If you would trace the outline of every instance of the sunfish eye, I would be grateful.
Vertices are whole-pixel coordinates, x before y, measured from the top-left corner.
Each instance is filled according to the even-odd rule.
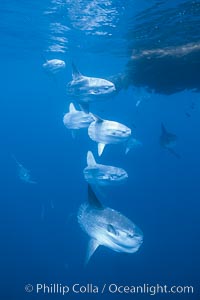
[[[107,231],[112,234],[116,236],[118,236],[119,235],[115,228],[114,229],[113,225],[109,224],[107,226]]]
[[[134,237],[133,233],[127,233],[127,237],[129,238],[133,238]]]
[[[99,90],[95,89],[97,90],[93,90],[93,94],[95,94],[99,93]]]

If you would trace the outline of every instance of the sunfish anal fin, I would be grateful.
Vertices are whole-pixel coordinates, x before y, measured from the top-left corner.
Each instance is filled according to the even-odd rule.
[[[98,155],[101,156],[103,152],[106,145],[102,143],[98,143]]]
[[[71,132],[72,138],[75,139],[76,137],[77,131],[72,129]]]
[[[90,151],[88,151],[87,156],[87,165],[90,167],[95,167],[96,166],[96,162],[92,152]]]
[[[131,145],[134,139],[133,139],[131,136],[125,144],[125,148],[126,146],[125,150],[125,154],[128,154],[129,150],[130,151],[132,147],[132,145]]]
[[[168,151],[172,154],[178,159],[182,158],[181,157],[180,154],[179,154],[172,149],[171,148],[167,148]]]
[[[87,264],[94,253],[98,247],[99,245],[98,241],[95,239],[90,239],[88,246],[88,248],[85,261],[85,265],[87,265]]]
[[[91,207],[93,207],[95,209],[103,210],[104,208],[101,203],[96,196],[90,185],[88,183],[88,201]]]
[[[79,105],[82,111],[86,113],[87,115],[89,112],[89,103],[87,102],[82,102],[80,103],[79,104]]]

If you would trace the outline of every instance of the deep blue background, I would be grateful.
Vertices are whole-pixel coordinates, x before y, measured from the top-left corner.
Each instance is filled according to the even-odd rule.
[[[71,61],[73,60],[84,74],[99,77],[106,77],[122,72],[129,58],[126,52],[126,23],[125,16],[120,14],[122,3],[115,1],[120,20],[111,37],[88,34],[83,30],[73,27],[68,18],[64,21],[72,29],[63,33],[68,40],[63,51],[49,51],[53,38],[50,24],[63,21],[65,9],[71,5],[69,1],[54,14],[43,14],[55,5],[49,1],[28,3],[24,1],[10,1],[10,3],[1,3],[1,66],[0,70],[1,92],[0,120],[1,136],[0,160],[2,237],[1,242],[2,299],[44,299],[44,295],[26,294],[23,287],[27,283],[63,283],[68,284],[76,282],[100,284],[113,282],[128,285],[144,284],[193,285],[197,292],[199,283],[200,249],[199,232],[200,188],[199,184],[200,172],[200,142],[199,94],[188,91],[170,96],[152,94],[136,108],[136,102],[140,94],[131,87],[127,90],[123,90],[113,99],[100,104],[94,104],[91,109],[102,117],[122,122],[133,128],[133,134],[144,144],[141,148],[131,151],[126,157],[122,146],[108,146],[101,158],[97,158],[97,145],[88,139],[87,130],[80,131],[75,141],[63,125],[62,120],[64,113],[68,111],[69,102],[66,95],[66,83],[71,80]],[[76,221],[76,215],[79,205],[87,199],[87,186],[81,173],[86,164],[86,152],[91,149],[99,162],[125,168],[130,176],[126,185],[105,190],[105,198],[101,199],[104,204],[120,211],[136,223],[144,231],[144,244],[137,253],[130,255],[116,253],[103,247],[98,249],[85,270],[83,264],[88,238],[81,230]],[[178,160],[160,147],[159,140],[161,121],[165,124],[169,131],[178,135],[176,150],[182,157]],[[42,68],[44,53],[48,59],[58,58],[66,60],[66,70],[55,76],[48,76]],[[29,170],[38,184],[34,185],[24,184],[17,176],[16,165],[12,158],[12,153]],[[87,299],[92,297],[149,299],[150,295],[108,295],[104,296],[86,295],[70,295],[71,300],[79,297]],[[195,295],[165,296],[158,295],[158,299],[197,299]],[[192,102],[196,103],[189,119],[185,113]],[[135,3],[135,11],[147,6],[147,2]],[[60,295],[47,296],[58,300]],[[123,8],[130,14],[128,5]]]

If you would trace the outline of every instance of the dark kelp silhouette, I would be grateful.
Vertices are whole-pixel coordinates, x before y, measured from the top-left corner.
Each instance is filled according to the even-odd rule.
[[[126,89],[129,85],[146,87],[148,91],[153,91],[157,93],[169,95],[175,93],[186,90],[200,91],[200,36],[197,30],[200,25],[200,10],[199,1],[184,1],[176,5],[170,5],[170,1],[165,0],[154,3],[152,7],[142,11],[135,18],[127,36],[129,46],[128,50],[130,58],[124,73],[118,76],[116,80],[116,85],[118,89]],[[184,14],[180,15],[184,10]]]

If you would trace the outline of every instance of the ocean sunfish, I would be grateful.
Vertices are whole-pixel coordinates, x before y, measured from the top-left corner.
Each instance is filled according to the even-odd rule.
[[[92,185],[99,186],[104,186],[115,185],[123,183],[128,179],[128,175],[126,171],[124,169],[112,166],[97,164],[93,155],[91,151],[88,151],[87,156],[87,166],[83,171],[85,180]]]
[[[76,97],[77,101],[82,109],[87,112],[89,111],[89,103],[97,101],[102,100],[112,95],[116,90],[114,83],[111,82],[105,79],[85,76],[80,73],[74,64],[72,64],[72,81],[68,83],[67,87],[67,91],[68,95],[75,97]]]
[[[111,208],[102,206],[102,205],[94,193],[90,185],[88,185],[88,201],[82,204],[79,209],[77,214],[78,222],[83,231],[87,233],[90,238],[86,259],[86,263],[88,262],[95,251],[101,245],[109,248],[114,251],[118,252],[133,253],[137,252],[143,242],[143,234],[141,230],[130,220],[119,212]]]
[[[66,67],[66,65],[64,61],[59,59],[54,59],[50,60],[46,60],[46,62],[42,65],[45,71],[49,72],[50,73],[54,74],[58,73],[58,72]]]
[[[120,123],[114,121],[104,120],[94,115],[95,121],[92,122],[88,128],[88,134],[90,138],[94,141],[98,143],[98,153],[100,157],[105,147],[105,145],[110,144],[117,144],[127,142],[131,136],[131,129],[124,125]]]
[[[32,180],[30,173],[30,171],[23,166],[15,157],[16,156],[12,155],[13,158],[16,163],[16,164],[18,168],[18,175],[19,179],[26,183],[35,184],[38,182]]]
[[[180,158],[180,155],[174,151],[176,150],[172,149],[176,146],[177,138],[177,136],[175,134],[171,133],[168,132],[165,127],[163,123],[162,122],[161,127],[160,144],[162,148],[166,149],[177,158]]]
[[[141,147],[142,145],[142,143],[138,140],[134,138],[130,138],[127,143],[126,145],[126,149],[125,154],[127,154],[130,150],[131,149],[136,149]]]
[[[74,103],[70,103],[69,108],[69,112],[64,115],[63,122],[67,129],[75,130],[83,128],[87,128],[94,119],[92,114],[90,113],[86,113],[83,111],[76,110],[76,109],[73,104]]]

